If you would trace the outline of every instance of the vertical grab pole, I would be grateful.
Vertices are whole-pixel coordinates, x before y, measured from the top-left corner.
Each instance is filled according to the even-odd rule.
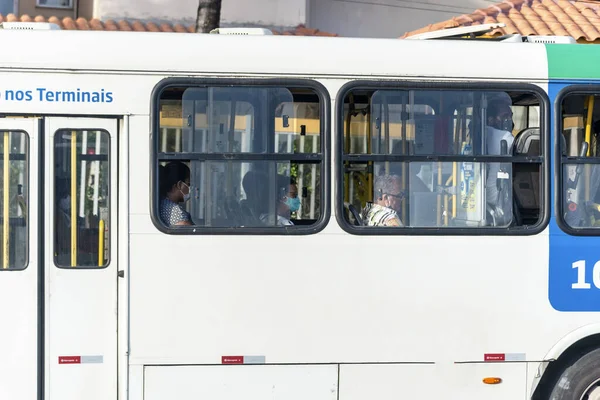
[[[103,258],[104,248],[104,220],[100,219],[99,221],[98,240],[98,266],[101,267],[103,266],[103,262],[104,256]]]
[[[77,265],[77,210],[76,193],[77,151],[76,143],[77,145],[76,131],[72,131],[71,136],[71,266],[74,267]]]
[[[442,196],[438,192],[437,197],[437,226],[441,226],[442,219],[442,209],[441,211],[442,203]],[[442,163],[438,161],[438,171],[437,182],[438,188],[442,186]]]
[[[591,152],[591,130],[593,113],[594,103],[594,95],[589,95],[587,103],[587,112],[585,136],[585,140],[588,144],[588,147],[586,156],[589,157]]]
[[[588,145],[587,152],[586,156],[589,157],[591,154],[591,132],[592,122],[594,103],[594,95],[589,95],[587,103],[587,114],[585,130],[585,140]],[[590,164],[585,164],[585,199],[590,201],[590,181],[591,177]]]
[[[457,180],[457,163],[453,161],[453,180],[453,184],[452,205],[452,214],[453,218],[456,218],[457,208],[457,191],[458,187]]]
[[[9,265],[9,189],[9,135],[9,131],[4,131],[3,164],[3,239],[3,269],[7,269]]]

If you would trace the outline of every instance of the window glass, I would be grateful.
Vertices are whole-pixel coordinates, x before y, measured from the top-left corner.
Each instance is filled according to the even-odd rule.
[[[65,8],[72,8],[72,0],[37,0],[37,5],[40,6],[46,7]]]
[[[28,249],[28,163],[29,139],[26,133],[21,131],[0,131],[0,203],[2,227],[0,229],[1,244],[0,249],[0,270],[15,269],[24,269],[28,261],[27,253]]]
[[[156,221],[169,229],[193,227],[192,232],[199,232],[198,228],[276,228],[288,230],[315,224],[322,219],[323,189],[321,185],[322,162],[321,105],[317,92],[305,88],[271,87],[175,87],[164,90],[159,101],[159,131],[157,135],[157,180],[155,198]]]
[[[561,217],[571,229],[600,228],[600,121],[600,95],[573,93],[564,97],[561,106],[561,113],[562,129],[560,138],[562,179],[561,185],[562,189],[562,213]]]
[[[343,190],[345,218],[349,224],[364,230],[371,227],[418,228],[458,228],[481,227],[511,228],[537,224],[540,220],[540,183],[543,160],[541,156],[539,118],[540,100],[534,93],[518,91],[446,90],[394,90],[390,89],[368,90],[355,89],[346,94],[344,101],[344,119]]]
[[[54,212],[55,230],[54,257],[56,265],[60,267],[106,267],[109,261],[110,199],[109,134],[105,131],[89,130],[58,130],[54,137]]]

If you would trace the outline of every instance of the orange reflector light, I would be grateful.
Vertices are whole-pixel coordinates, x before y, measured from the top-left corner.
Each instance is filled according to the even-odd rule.
[[[498,384],[502,382],[502,379],[498,377],[487,377],[483,379],[483,383],[488,384]]]

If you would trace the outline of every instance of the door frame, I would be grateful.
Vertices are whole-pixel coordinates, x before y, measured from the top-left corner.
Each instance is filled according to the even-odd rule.
[[[75,388],[73,392],[68,392],[60,382],[71,377],[75,380],[87,376],[85,369],[99,366],[87,365],[85,360],[93,359],[92,363],[105,363],[105,374],[109,374],[110,384],[105,381],[107,388],[106,396],[117,398],[119,390],[119,358],[118,354],[119,334],[119,296],[118,267],[120,262],[118,247],[120,188],[119,170],[120,160],[119,142],[121,136],[119,130],[122,121],[118,117],[84,116],[60,116],[48,115],[43,117],[43,131],[44,141],[41,153],[48,167],[44,169],[43,179],[43,192],[39,192],[39,197],[49,208],[42,214],[45,226],[40,237],[40,243],[47,243],[48,248],[44,248],[40,253],[44,261],[40,276],[43,286],[42,304],[44,323],[40,327],[44,347],[41,361],[43,373],[43,379],[40,399],[56,400],[51,396],[72,400],[67,393],[77,393]],[[62,129],[71,130],[106,130],[109,135],[109,168],[110,172],[109,193],[109,260],[107,266],[100,268],[60,268],[55,265],[54,257],[55,225],[55,175],[54,167],[55,135],[57,131]],[[69,319],[60,311],[73,302],[57,299],[59,292],[50,294],[54,285],[73,285],[76,281],[91,288],[89,280],[84,279],[86,274],[105,275],[98,282],[109,282],[107,297],[109,301],[104,316],[112,313],[108,326],[103,325],[101,316],[96,323],[91,316],[81,324],[98,324],[97,329],[104,329],[98,335],[97,343],[104,342],[95,347],[83,341],[71,346],[72,341],[62,341],[57,332],[52,332],[52,325],[61,324],[64,330]],[[64,357],[76,356],[74,362],[82,365],[60,365],[72,363]],[[92,306],[98,302],[90,301]],[[114,334],[106,332],[111,332],[114,327]],[[55,304],[62,304],[61,308]],[[105,338],[101,337],[105,331]]]

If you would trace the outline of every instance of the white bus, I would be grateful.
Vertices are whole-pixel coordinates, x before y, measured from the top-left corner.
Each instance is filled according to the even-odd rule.
[[[328,400],[399,399],[600,399],[600,239],[600,140],[600,48],[588,45],[466,40],[415,40],[287,37],[267,35],[192,34],[2,29],[0,69],[0,262],[0,399],[21,400],[295,399]]]

